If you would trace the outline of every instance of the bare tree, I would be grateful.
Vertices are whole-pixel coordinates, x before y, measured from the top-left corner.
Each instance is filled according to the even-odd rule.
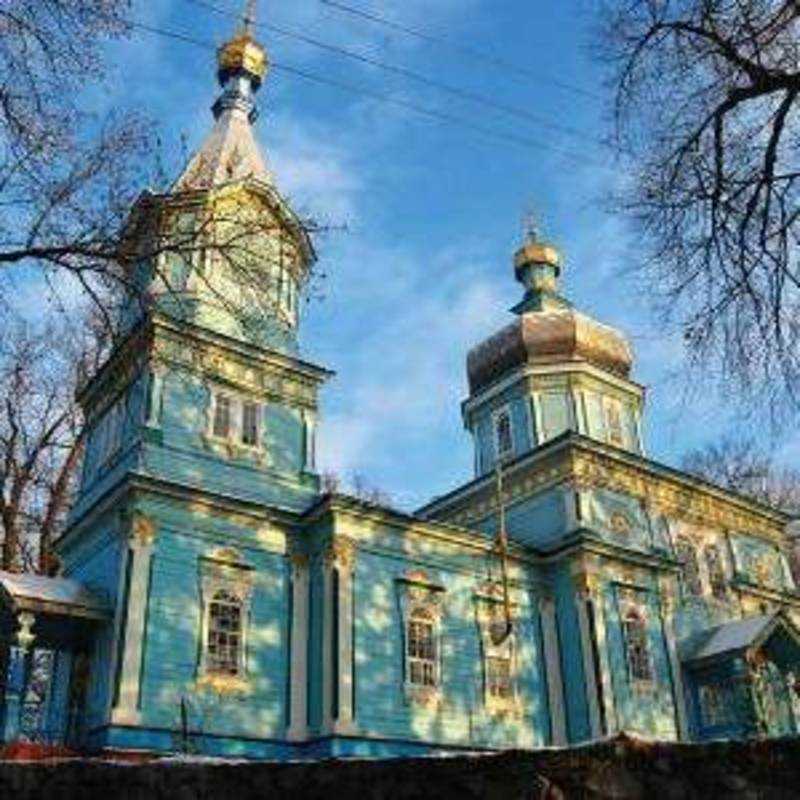
[[[36,327],[19,319],[5,319],[0,330],[0,472],[0,530],[2,534],[2,556],[0,566],[4,569],[49,572],[53,570],[52,543],[59,533],[72,499],[84,443],[83,416],[74,395],[78,382],[95,370],[104,353],[102,330],[96,325],[75,325],[67,318]]]
[[[749,496],[774,507],[793,513],[800,514],[800,471],[775,464],[774,459],[751,438],[739,439],[729,436],[689,452],[684,457],[682,463],[683,469],[730,490]]]
[[[617,206],[629,215],[646,246],[643,276],[668,318],[679,323],[689,352],[730,391],[730,379],[737,380],[737,393],[762,401],[778,416],[791,403],[790,414],[798,411],[800,368],[800,270],[798,266],[800,147],[800,5],[794,0],[604,0],[597,51],[609,67],[615,92],[616,145],[624,160]]]
[[[61,277],[77,282],[81,291],[93,300],[110,330],[120,321],[119,306],[135,304],[148,308],[159,293],[179,302],[181,314],[201,300],[229,311],[245,330],[269,317],[286,315],[281,291],[291,273],[300,285],[306,279],[298,260],[314,261],[308,232],[318,228],[313,223],[285,217],[285,208],[270,186],[267,192],[276,202],[254,214],[254,203],[231,202],[230,186],[221,192],[197,192],[190,186],[173,198],[164,184],[150,185],[165,171],[151,154],[158,151],[157,131],[151,121],[133,112],[113,113],[101,119],[91,111],[84,86],[105,81],[107,73],[102,53],[106,41],[129,34],[129,0],[11,0],[0,4],[0,274],[32,268],[55,286]]]

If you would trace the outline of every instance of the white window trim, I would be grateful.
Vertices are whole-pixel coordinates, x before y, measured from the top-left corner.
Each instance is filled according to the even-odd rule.
[[[521,705],[518,688],[519,676],[517,634],[517,604],[511,604],[511,616],[512,630],[506,639],[497,645],[491,634],[492,623],[496,620],[498,614],[504,616],[502,589],[496,584],[487,584],[479,589],[475,596],[476,619],[480,636],[482,660],[481,666],[484,706],[489,713],[521,715]],[[489,689],[488,665],[491,658],[508,659],[510,669],[510,696],[505,698],[492,695]]]
[[[222,548],[201,559],[200,572],[201,617],[197,679],[198,687],[208,687],[220,693],[248,691],[250,687],[248,660],[251,603],[255,576],[253,568],[243,560],[240,554],[232,548]],[[208,639],[210,631],[210,609],[212,601],[218,592],[225,592],[241,602],[241,637],[239,653],[239,673],[235,677],[208,670]]]
[[[442,701],[442,665],[443,661],[442,642],[442,620],[444,612],[444,587],[430,581],[427,575],[421,570],[412,570],[397,579],[400,603],[402,630],[402,640],[403,692],[406,702],[424,706],[438,706]],[[435,678],[433,686],[413,684],[408,679],[410,672],[408,649],[408,628],[413,614],[418,611],[425,613],[433,624],[435,655]]]
[[[621,599],[619,607],[620,620],[619,621],[622,637],[623,654],[628,682],[633,692],[646,693],[651,693],[655,691],[657,683],[656,667],[653,649],[653,644],[649,629],[650,616],[644,603],[631,599]],[[636,615],[644,627],[647,646],[647,653],[650,675],[648,680],[634,677],[631,670],[625,626],[626,619],[632,614]]]
[[[493,410],[491,415],[492,423],[492,432],[494,447],[495,461],[498,462],[502,459],[509,458],[513,458],[515,452],[514,439],[514,426],[513,417],[510,403],[506,403]],[[509,433],[510,445],[509,449],[501,452],[498,430],[498,421],[503,415],[507,415],[509,426]]]
[[[263,442],[265,405],[261,400],[232,390],[225,386],[213,384],[208,387],[210,398],[208,405],[204,437],[208,442],[224,446],[228,455],[234,455],[239,452],[246,453],[263,453],[265,449]],[[228,397],[230,401],[230,423],[228,435],[224,437],[215,434],[214,429],[217,401],[220,394]],[[256,421],[256,445],[251,445],[242,441],[243,429],[243,410],[246,403],[254,404],[257,408]]]

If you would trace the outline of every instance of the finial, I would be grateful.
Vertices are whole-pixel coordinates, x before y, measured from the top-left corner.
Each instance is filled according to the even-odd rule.
[[[242,20],[243,26],[243,34],[253,38],[256,21],[256,10],[257,0],[246,0],[246,2]]]
[[[523,238],[525,242],[533,243],[538,241],[539,237],[539,232],[536,215],[532,209],[529,209],[523,216],[522,220],[523,230]]]

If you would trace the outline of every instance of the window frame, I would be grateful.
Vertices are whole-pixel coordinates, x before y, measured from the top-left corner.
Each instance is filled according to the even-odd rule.
[[[655,666],[652,648],[652,643],[648,628],[648,618],[646,612],[641,608],[630,606],[624,610],[621,619],[622,639],[627,673],[630,684],[637,689],[653,689],[656,681]],[[631,632],[636,632],[636,638],[631,637]]]
[[[265,405],[260,399],[234,391],[225,386],[219,386],[211,384],[209,388],[210,399],[208,409],[205,435],[210,442],[223,443],[229,448],[234,448],[252,452],[263,452],[265,448],[263,442]],[[227,436],[216,433],[217,411],[220,398],[225,398],[229,403],[228,418],[228,427]],[[255,407],[255,444],[244,441],[245,429],[245,409],[249,406]]]
[[[255,575],[253,567],[246,563],[239,552],[232,548],[218,548],[200,559],[200,605],[199,655],[197,667],[197,678],[198,688],[209,687],[219,691],[245,691],[249,689],[248,651],[251,623],[250,614]],[[221,592],[234,599],[240,604],[239,648],[237,653],[238,669],[236,675],[213,668],[209,655],[209,648],[211,632],[211,610],[216,598]]]
[[[243,648],[245,623],[244,614],[244,604],[238,596],[224,588],[219,588],[209,599],[206,612],[207,616],[204,645],[205,651],[205,668],[206,674],[234,678],[241,678],[244,670]],[[227,630],[218,625],[214,625],[215,607],[222,608],[235,609],[237,625],[235,630]],[[221,648],[230,649],[231,643],[221,643],[219,638],[235,636],[236,640],[234,659],[227,659],[227,663],[233,665],[226,667],[222,662],[218,654],[212,653],[212,643],[216,644],[215,651]]]
[[[696,545],[687,534],[681,533],[676,536],[674,546],[676,559],[681,565],[680,579],[683,592],[690,597],[701,597],[705,594],[701,570],[700,559]],[[691,582],[687,577],[686,561],[681,558],[681,549],[689,554],[692,565],[691,570],[693,574]]]
[[[490,713],[520,715],[521,709],[518,691],[519,673],[517,655],[517,603],[511,603],[511,632],[499,643],[493,633],[496,626],[501,625],[505,630],[505,605],[501,588],[498,583],[488,582],[478,588],[474,598],[477,623],[481,647],[481,673],[484,707]],[[502,662],[507,666],[507,689],[505,693],[496,692],[496,674],[492,670],[492,665]]]
[[[440,672],[439,645],[436,621],[430,610],[422,606],[416,606],[410,612],[405,624],[405,661],[407,670],[405,676],[405,681],[408,686],[425,690],[432,689],[438,689],[440,684]],[[424,638],[411,630],[425,628],[425,634]],[[415,671],[420,674],[423,680],[414,680]],[[427,655],[418,651],[423,648],[430,651]],[[412,652],[414,643],[418,644],[416,651]]]
[[[495,458],[497,462],[513,457],[515,452],[514,439],[514,426],[510,403],[505,403],[492,411],[491,415]],[[509,445],[507,449],[501,450],[501,440],[499,430],[500,422],[504,417],[508,422],[508,441]]]

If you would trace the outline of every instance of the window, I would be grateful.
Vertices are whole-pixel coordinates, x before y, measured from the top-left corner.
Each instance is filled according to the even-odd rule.
[[[437,662],[434,620],[424,610],[417,610],[412,613],[407,626],[407,663],[408,669],[407,682],[415,686],[434,687],[438,685],[437,674]]]
[[[718,683],[701,685],[699,689],[699,696],[702,724],[706,727],[711,727],[729,724],[733,721],[733,710],[735,706],[735,699],[729,685]]]
[[[718,547],[712,544],[705,548],[705,557],[710,587],[712,595],[719,599],[726,599],[727,595],[726,583],[720,555]]]
[[[225,591],[218,591],[213,597],[209,606],[206,664],[207,673],[235,676],[240,675],[242,667],[242,651],[243,613],[241,601],[233,595]]]
[[[607,398],[605,406],[606,414],[606,426],[609,444],[610,443],[620,447],[624,445],[623,428],[621,410],[621,404],[616,400]]]
[[[231,427],[231,400],[227,395],[221,394],[217,394],[215,398],[213,425],[213,435],[220,438],[228,438]]]
[[[486,659],[486,687],[488,695],[492,698],[503,700],[510,700],[513,696],[511,657],[499,657],[493,656]]]
[[[242,406],[242,419],[241,440],[243,444],[255,447],[258,443],[258,416],[259,406],[251,402],[244,402]]]
[[[510,454],[513,448],[511,420],[510,414],[508,409],[502,409],[496,413],[494,420],[495,432],[495,439],[497,456],[500,457]]]
[[[682,571],[682,581],[685,591],[691,595],[698,596],[702,594],[702,583],[700,578],[699,567],[696,550],[692,543],[685,536],[679,536],[676,542],[676,556],[681,565]]]
[[[632,610],[628,612],[623,620],[623,636],[629,677],[634,683],[650,683],[653,679],[653,672],[646,623],[642,616],[636,611]]]

